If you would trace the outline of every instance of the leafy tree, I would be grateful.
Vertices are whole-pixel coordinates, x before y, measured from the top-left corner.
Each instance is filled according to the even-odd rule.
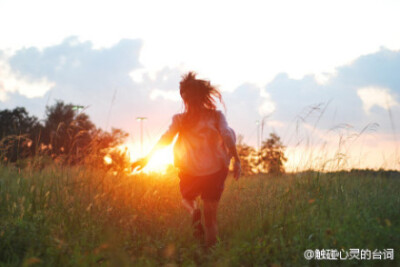
[[[0,111],[0,162],[16,162],[17,160],[36,155],[48,155],[59,161],[72,164],[83,163],[98,167],[102,166],[104,162],[104,156],[110,153],[111,149],[123,143],[128,134],[120,129],[112,129],[111,133],[96,128],[87,114],[77,111],[83,107],[70,104],[65,104],[61,101],[57,101],[53,106],[46,107],[46,117],[42,125],[35,116],[29,116],[28,112],[22,107],[18,107],[13,110],[4,110]],[[114,165],[119,162],[114,159]]]
[[[126,138],[128,137],[128,133],[127,133],[120,129],[112,128],[111,134],[110,132],[102,131],[101,129],[97,129],[93,136],[94,137],[92,141],[93,143],[93,151],[98,151],[104,149],[115,147],[123,143]]]
[[[38,146],[40,135],[43,127],[39,122],[37,118],[33,116],[29,116],[27,111],[22,107],[16,107],[14,110],[8,110],[8,109],[0,111],[0,156],[2,161],[14,162],[19,158],[23,158],[29,156],[34,155]]]
[[[271,174],[283,174],[285,171],[283,163],[287,161],[287,159],[284,154],[285,147],[282,143],[279,136],[274,133],[270,133],[270,137],[262,143],[260,161],[261,159],[261,165],[262,169],[267,170]]]
[[[128,134],[120,129],[113,128],[111,132],[102,131],[101,129],[96,129],[96,131],[92,133],[92,138],[87,155],[85,158],[85,163],[91,165],[96,166],[100,166],[107,167],[104,169],[110,169],[116,165],[121,159],[116,160],[116,158],[121,158],[123,155],[128,161],[127,153],[122,154],[117,151],[119,150],[113,149],[119,145],[121,145],[128,136]],[[105,155],[111,156],[112,164],[108,164],[105,166],[103,166]],[[127,164],[124,163],[125,168]]]
[[[62,155],[64,159],[71,163],[75,163],[81,161],[89,148],[92,139],[92,135],[95,130],[94,124],[90,121],[89,117],[85,113],[81,113],[74,109],[75,106],[71,104],[65,104],[61,101],[57,101],[55,105],[46,108],[46,116],[42,141],[47,145],[52,156],[55,157]]]
[[[239,135],[237,139],[238,139],[237,150],[240,160],[241,164],[242,172],[243,175],[247,176],[255,173],[256,164],[255,157],[255,150],[253,147],[249,146],[243,142],[243,136]]]

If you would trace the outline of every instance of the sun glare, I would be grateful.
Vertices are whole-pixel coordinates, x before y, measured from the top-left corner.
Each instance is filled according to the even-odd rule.
[[[148,173],[153,172],[165,173],[170,165],[172,165],[174,160],[173,153],[173,145],[171,145],[166,147],[155,152],[151,158],[146,166],[143,170],[139,171],[140,172]],[[118,147],[118,150],[123,151],[127,151],[130,162],[134,162],[140,158],[141,158],[141,150],[140,145],[132,143],[126,143]],[[112,160],[107,155],[104,159],[106,164],[111,164]],[[137,171],[133,171],[133,173],[138,173]],[[145,148],[148,148],[147,143]]]
[[[108,155],[107,154],[104,158],[105,165],[106,163],[108,165],[112,163],[112,158]]]
[[[149,161],[147,165],[143,170],[143,171],[147,173],[152,172],[158,172],[165,173],[168,167],[172,164],[173,164],[173,158],[174,160],[172,146],[169,146],[165,148],[157,151],[156,151]]]

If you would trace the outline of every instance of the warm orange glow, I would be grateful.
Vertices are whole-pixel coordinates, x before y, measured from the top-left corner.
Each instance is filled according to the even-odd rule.
[[[173,146],[171,145],[166,147],[155,152],[149,161],[146,167],[141,171],[147,173],[154,172],[165,173],[168,168],[173,162],[174,159],[173,154]],[[130,162],[134,162],[140,158],[141,158],[140,149],[140,144],[126,143],[118,147],[121,151],[125,151],[125,148],[128,152],[128,156],[130,157]],[[150,145],[146,144],[146,149],[150,149]],[[138,173],[135,169],[132,173]]]
[[[285,154],[288,160],[285,164],[286,171],[291,172],[295,172],[313,169],[321,171],[334,171],[356,169],[383,169],[400,170],[400,155],[397,144],[392,141],[386,141],[391,138],[376,134],[374,135],[365,135],[355,142],[350,143],[340,146],[334,143],[334,138],[328,143],[317,145],[304,146],[306,145],[290,146],[286,148]]]
[[[159,150],[155,152],[148,163],[148,165],[142,170],[147,173],[150,172],[158,172],[165,173],[169,165],[173,164],[173,158],[174,160],[172,146],[168,146],[168,147]]]
[[[112,163],[112,160],[110,156],[108,155],[107,154],[104,158],[104,161],[106,165],[108,165]]]

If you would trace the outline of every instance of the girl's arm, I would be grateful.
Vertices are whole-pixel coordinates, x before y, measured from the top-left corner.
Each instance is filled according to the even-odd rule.
[[[172,119],[172,122],[168,130],[164,133],[156,144],[148,154],[144,157],[138,160],[131,165],[132,169],[134,169],[139,166],[139,170],[140,170],[145,167],[150,159],[156,151],[170,144],[173,140],[179,129],[179,115],[174,115]]]
[[[236,180],[239,179],[241,172],[241,166],[240,159],[237,152],[236,145],[236,137],[234,131],[230,128],[229,128],[233,137],[231,140],[233,139],[233,141],[231,144],[227,145],[231,158],[233,157],[234,161],[234,177]],[[229,139],[231,138],[226,138]]]
[[[227,122],[223,113],[219,111],[219,130],[222,138],[225,144],[228,149],[230,157],[231,159],[233,156],[234,162],[234,178],[237,179],[240,177],[241,169],[240,159],[239,158],[236,147],[236,136],[234,131],[228,126]]]

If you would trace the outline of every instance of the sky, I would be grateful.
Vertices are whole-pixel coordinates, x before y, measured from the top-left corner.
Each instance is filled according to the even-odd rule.
[[[52,105],[57,100],[82,105],[98,127],[109,130],[113,127],[125,129],[130,135],[129,139],[137,148],[140,137],[138,116],[149,117],[144,123],[145,150],[149,148],[167,128],[173,114],[182,111],[178,85],[182,74],[190,70],[197,72],[200,78],[208,79],[221,90],[226,107],[224,111],[231,126],[245,143],[256,147],[272,132],[276,132],[287,147],[288,168],[295,170],[311,167],[332,168],[370,167],[400,169],[399,147],[400,89],[400,32],[399,1],[174,1],[36,1],[0,1],[0,109],[24,106],[32,114],[43,120],[46,105]]]

